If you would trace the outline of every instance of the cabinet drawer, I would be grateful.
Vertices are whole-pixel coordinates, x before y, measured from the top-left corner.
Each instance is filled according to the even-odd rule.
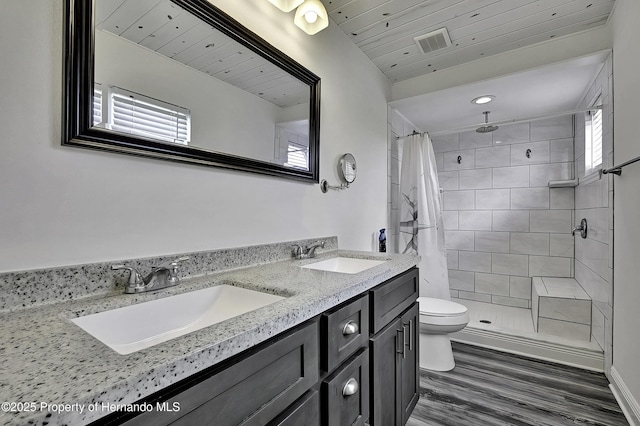
[[[274,421],[269,423],[269,426],[320,426],[320,399],[319,392],[315,390],[310,391],[285,412]]]
[[[418,296],[419,284],[418,269],[414,268],[376,287],[370,291],[371,325],[370,330],[372,334],[377,333],[416,301]]]
[[[369,417],[369,349],[364,349],[349,360],[345,362],[343,366],[324,380],[321,387],[325,418],[322,423],[331,426],[363,426]]]
[[[187,389],[173,396],[167,395],[163,398],[171,403],[176,402],[180,403],[180,411],[171,413],[154,411],[143,414],[132,419],[126,425],[214,425],[218,426],[245,425],[264,425],[271,421],[311,388],[319,379],[318,342],[318,322],[313,322],[269,344],[228,367],[207,377],[198,383],[185,385]]]
[[[330,372],[338,366],[362,347],[367,346],[369,334],[369,312],[368,297],[365,295],[336,309],[324,313],[321,319],[321,341],[326,342],[326,346],[322,348],[321,366],[324,371]]]

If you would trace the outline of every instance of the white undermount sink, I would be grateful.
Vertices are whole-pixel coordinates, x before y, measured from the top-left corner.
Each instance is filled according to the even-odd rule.
[[[220,285],[172,296],[76,318],[71,320],[87,332],[120,354],[129,354],[155,345],[237,316],[284,299],[283,297],[229,285]]]
[[[387,261],[377,260],[342,257],[336,257],[300,266],[304,268],[350,274],[355,274],[382,264]]]

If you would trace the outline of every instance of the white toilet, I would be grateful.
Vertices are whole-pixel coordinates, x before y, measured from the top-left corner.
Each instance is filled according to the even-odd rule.
[[[440,299],[425,297],[419,297],[420,323],[420,331],[419,335],[420,343],[420,368],[437,371],[448,371],[454,368],[455,364],[450,341],[449,334],[463,329],[469,323],[469,315],[466,307],[458,303]]]

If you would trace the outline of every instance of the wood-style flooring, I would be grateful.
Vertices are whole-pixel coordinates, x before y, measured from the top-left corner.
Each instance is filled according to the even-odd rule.
[[[453,426],[526,425],[546,426],[577,425],[629,425],[608,387],[608,381],[603,374],[454,342],[453,347],[456,366],[451,372],[438,372],[422,370],[420,376],[421,398],[406,426],[430,426],[449,425]]]

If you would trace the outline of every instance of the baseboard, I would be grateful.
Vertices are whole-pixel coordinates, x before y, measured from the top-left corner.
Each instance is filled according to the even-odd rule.
[[[578,348],[550,342],[540,341],[524,337],[509,335],[493,331],[468,327],[458,332],[450,335],[451,340],[525,356],[532,358],[559,363],[593,371],[604,372],[604,356],[602,352],[583,348]]]
[[[623,412],[630,426],[640,426],[640,404],[636,401],[628,388],[615,368],[615,366],[612,366],[610,375],[612,380],[610,387],[612,392]]]

